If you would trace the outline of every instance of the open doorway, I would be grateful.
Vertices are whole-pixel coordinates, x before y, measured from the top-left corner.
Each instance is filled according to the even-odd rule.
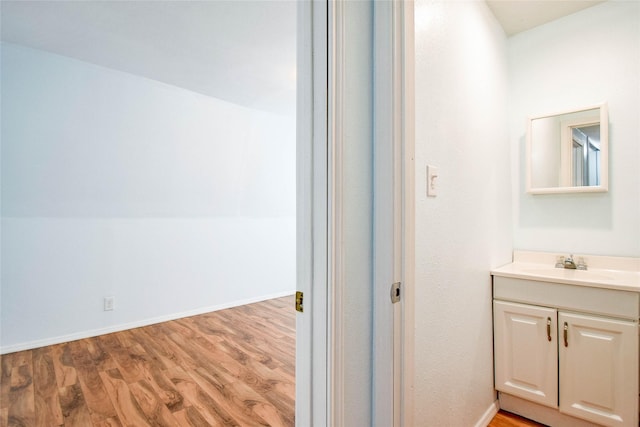
[[[58,2],[2,1],[2,351],[9,353],[291,295],[295,290],[296,240],[295,160],[296,2],[146,2]]]

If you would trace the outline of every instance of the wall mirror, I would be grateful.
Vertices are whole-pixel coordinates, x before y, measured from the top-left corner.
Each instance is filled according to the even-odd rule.
[[[569,111],[530,118],[528,122],[527,141],[527,192],[533,194],[584,192],[604,192],[608,190],[608,117],[606,103]]]

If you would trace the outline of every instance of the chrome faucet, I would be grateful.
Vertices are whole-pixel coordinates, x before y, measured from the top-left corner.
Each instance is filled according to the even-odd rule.
[[[587,265],[583,257],[577,257],[577,264],[573,258],[573,253],[566,258],[563,256],[557,256],[556,261],[555,268],[573,269],[580,270],[587,270]]]
[[[571,254],[570,253],[569,257],[564,260],[564,268],[567,269],[576,269],[577,267],[573,259],[573,255]]]

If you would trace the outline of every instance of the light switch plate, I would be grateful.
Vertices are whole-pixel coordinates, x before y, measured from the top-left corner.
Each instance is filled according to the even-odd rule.
[[[437,191],[439,182],[439,176],[438,167],[431,165],[427,165],[427,197],[437,197]]]

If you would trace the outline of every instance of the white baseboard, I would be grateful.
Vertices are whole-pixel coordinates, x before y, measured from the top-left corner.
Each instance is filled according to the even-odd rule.
[[[196,309],[178,313],[174,313],[124,324],[114,325],[109,327],[78,332],[71,334],[38,340],[15,344],[8,346],[0,347],[0,355],[20,351],[33,349],[45,346],[58,344],[126,330],[178,319],[202,314],[263,301],[276,298],[292,295],[296,291],[288,291],[267,295],[206,307]]]
[[[576,418],[560,413],[558,409],[549,407],[532,402],[501,392],[499,395],[499,405],[504,410],[548,426],[565,427],[598,427],[598,425],[593,423]]]
[[[487,427],[491,421],[499,411],[499,402],[497,399],[485,412],[475,425],[474,427]]]

